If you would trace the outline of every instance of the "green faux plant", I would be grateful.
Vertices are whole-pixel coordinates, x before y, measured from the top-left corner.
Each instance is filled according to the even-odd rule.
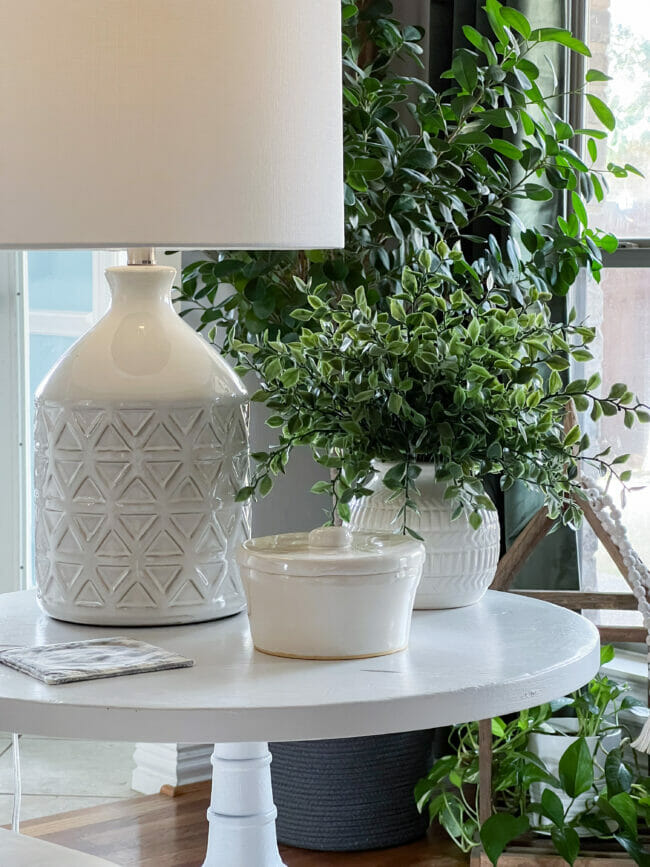
[[[628,422],[646,418],[646,410],[624,386],[617,383],[604,398],[595,394],[600,378],[563,380],[570,359],[592,358],[586,347],[595,337],[594,329],[552,322],[548,305],[550,294],[531,286],[514,305],[508,286],[513,265],[500,262],[496,242],[489,247],[486,258],[468,264],[459,248],[450,250],[440,241],[434,251],[422,250],[417,267],[404,269],[400,292],[391,297],[389,314],[371,307],[362,288],[333,302],[325,287],[304,286],[308,306],[294,310],[293,317],[307,325],[296,340],[263,340],[257,345],[231,341],[246,370],[255,370],[262,384],[251,400],[264,402],[273,413],[266,424],[279,429],[279,445],[256,455],[257,474],[239,496],[265,495],[297,446],[310,446],[316,460],[333,471],[330,482],[318,482],[313,491],[332,494],[332,509],[348,521],[350,500],[368,493],[373,458],[395,465],[384,477],[384,484],[406,496],[400,508],[404,531],[408,531],[408,511],[417,507],[411,497],[422,463],[435,460],[438,480],[447,483],[447,496],[455,501],[455,516],[465,507],[475,528],[481,523],[479,509],[493,507],[482,486],[486,476],[498,473],[506,490],[518,479],[542,492],[550,514],[573,526],[580,521],[578,467],[585,461],[627,480],[618,466],[626,456],[610,459],[607,452],[589,454],[589,440],[577,424],[565,433],[563,425],[567,400],[596,415],[623,412]]]
[[[583,266],[599,279],[603,250],[614,250],[616,239],[589,226],[585,202],[604,196],[605,174],[626,175],[634,167],[610,165],[606,174],[595,168],[597,144],[615,124],[609,108],[596,97],[587,96],[604,130],[575,130],[553,110],[556,93],[542,93],[537,84],[541,72],[530,57],[535,48],[553,41],[588,56],[588,48],[564,29],[532,29],[523,14],[490,0],[485,6],[494,37],[490,39],[465,26],[468,47],[457,50],[443,91],[393,73],[394,59],[404,52],[417,56],[419,31],[386,18],[387,2],[344,3],[346,250],[328,252],[216,254],[185,269],[183,291],[187,312],[200,309],[201,325],[216,340],[216,325],[225,329],[224,348],[237,356],[240,372],[256,371],[262,385],[254,397],[272,409],[269,425],[279,430],[279,445],[257,455],[255,478],[240,496],[266,495],[296,446],[311,446],[317,460],[333,471],[331,481],[317,483],[315,491],[334,494],[333,517],[348,518],[350,500],[368,493],[372,458],[395,463],[384,483],[403,496],[400,510],[404,531],[421,462],[434,462],[458,513],[466,508],[475,527],[480,521],[479,508],[491,506],[482,486],[486,475],[499,474],[505,490],[518,480],[541,491],[551,514],[574,526],[580,517],[576,477],[579,464],[587,460],[627,481],[624,458],[590,453],[588,440],[578,426],[563,430],[567,400],[593,416],[622,414],[627,425],[650,419],[647,407],[620,382],[601,395],[598,378],[570,380],[570,360],[587,361],[594,331],[571,318],[567,326],[554,323],[549,306],[553,296],[565,296]],[[572,203],[571,215],[541,227],[522,227],[513,208],[518,199],[539,201],[566,194]],[[607,77],[591,69],[583,86]],[[587,163],[580,157],[579,141],[586,143]],[[493,234],[494,225],[504,227],[501,240]]]
[[[621,727],[620,712],[639,703],[629,695],[629,686],[615,683],[604,675],[600,675],[567,699],[522,711],[512,719],[495,718],[492,722],[493,751],[492,770],[492,790],[495,813],[481,825],[478,812],[479,777],[478,722],[455,726],[449,737],[450,752],[436,761],[427,777],[418,783],[415,793],[418,809],[427,810],[431,821],[439,823],[463,853],[481,844],[492,863],[496,864],[507,844],[530,829],[549,832],[556,851],[570,865],[578,857],[582,845],[576,829],[587,829],[592,838],[616,840],[636,864],[648,866],[650,855],[639,841],[639,831],[650,824],[650,779],[644,776],[635,758],[627,758],[629,738],[623,738],[620,746],[608,751],[603,768],[594,758],[585,739],[596,736],[601,740],[611,731]],[[577,738],[572,738],[560,761],[558,777],[553,775],[540,757],[528,748],[531,733],[556,733],[548,721],[559,712],[572,711],[577,721]],[[571,801],[588,792],[584,810],[569,816]],[[540,803],[533,803],[529,792],[531,784],[544,785]],[[612,648],[603,647],[603,661],[613,658]],[[565,807],[556,791],[566,794],[569,806]]]

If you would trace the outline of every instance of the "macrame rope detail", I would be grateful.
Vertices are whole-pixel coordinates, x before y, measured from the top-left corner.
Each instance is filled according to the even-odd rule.
[[[627,573],[623,575],[637,600],[638,608],[642,615],[644,627],[647,631],[646,641],[648,666],[648,675],[650,679],[650,571],[633,548],[622,522],[622,513],[615,505],[610,495],[601,491],[595,480],[583,476],[581,481],[587,500],[600,521],[602,526],[621,553]],[[650,715],[649,715],[638,738],[631,744],[637,751],[650,754]]]

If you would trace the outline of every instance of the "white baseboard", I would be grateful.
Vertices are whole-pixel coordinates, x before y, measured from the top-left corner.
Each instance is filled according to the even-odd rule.
[[[164,785],[176,787],[211,779],[212,771],[210,760],[215,745],[152,744],[138,743],[134,753],[135,768],[132,775],[132,789],[145,794],[157,794]]]

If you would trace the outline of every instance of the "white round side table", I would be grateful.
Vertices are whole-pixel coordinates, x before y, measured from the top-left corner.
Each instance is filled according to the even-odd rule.
[[[106,740],[193,743],[215,742],[207,856],[203,867],[282,867],[277,845],[267,742],[352,737],[442,726],[517,711],[564,695],[587,682],[599,669],[599,636],[594,626],[579,615],[547,603],[506,593],[490,592],[473,607],[439,611],[420,611],[414,613],[409,650],[386,657],[344,661],[305,661],[267,656],[254,650],[245,613],[218,622],[161,628],[133,629],[80,626],[52,620],[40,610],[33,591],[0,595],[0,647],[29,646],[125,634],[195,659],[194,668],[51,686],[0,665],[0,729],[44,736]]]

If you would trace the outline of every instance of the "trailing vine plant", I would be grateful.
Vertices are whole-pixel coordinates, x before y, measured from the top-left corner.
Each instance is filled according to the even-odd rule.
[[[491,862],[496,865],[507,844],[531,829],[549,834],[556,852],[569,864],[573,864],[583,847],[578,831],[588,830],[590,846],[594,838],[614,841],[641,867],[647,867],[650,857],[638,833],[650,823],[650,780],[645,774],[635,753],[629,750],[629,738],[620,719],[621,712],[641,703],[630,695],[630,687],[600,674],[584,687],[566,698],[519,712],[510,719],[492,719],[492,794],[495,813],[482,823],[479,814],[479,759],[478,722],[455,726],[448,737],[449,751],[435,761],[428,775],[416,784],[415,797],[419,811],[427,811],[430,821],[441,826],[461,851],[468,853],[481,844]],[[530,736],[535,733],[565,736],[553,725],[558,714],[576,719],[576,735],[565,739],[567,744],[555,774],[531,747]],[[589,747],[586,738],[596,738],[600,744],[606,736],[622,727],[624,736],[619,746],[598,752]],[[611,660],[615,653],[606,645],[601,651],[602,662]],[[575,810],[574,803],[580,798],[581,809]]]

